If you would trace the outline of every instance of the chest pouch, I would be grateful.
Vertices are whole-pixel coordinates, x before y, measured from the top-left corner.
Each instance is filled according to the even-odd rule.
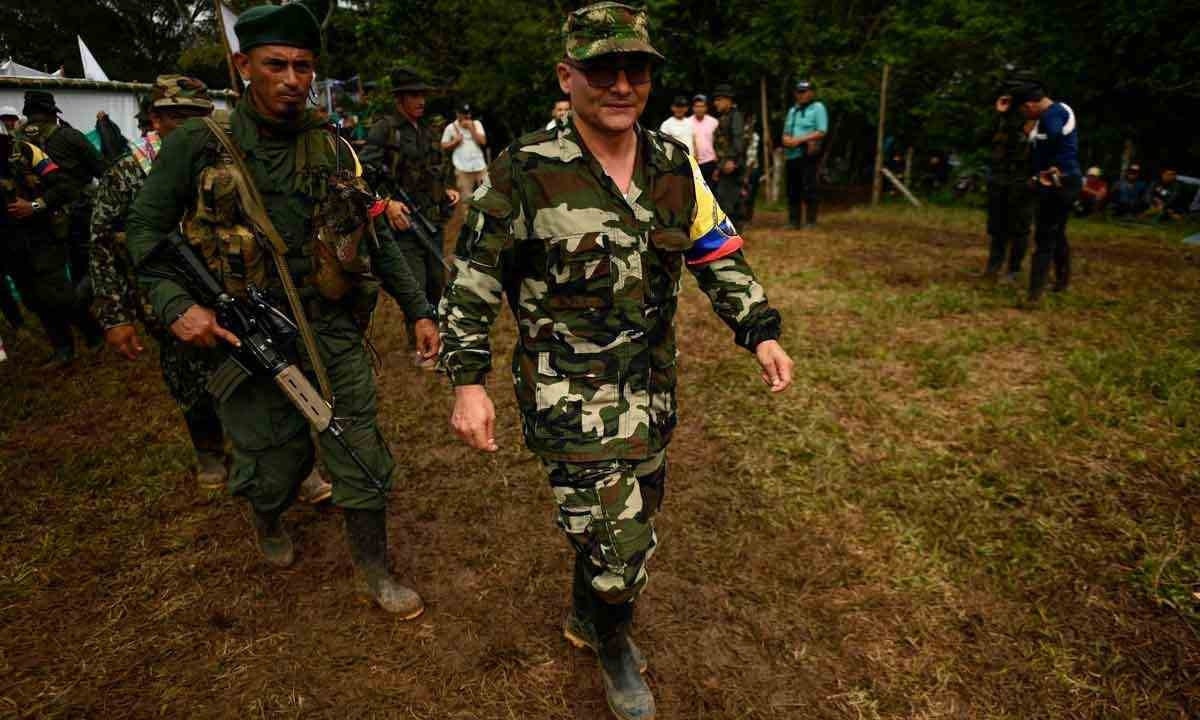
[[[370,231],[368,208],[374,198],[361,178],[347,174],[332,177],[326,197],[315,209],[313,223],[315,238],[313,253],[313,272],[309,280],[321,296],[334,301],[341,300],[355,287],[370,279],[371,269],[369,249],[364,241],[364,235]]]
[[[265,288],[268,275],[266,257],[260,244],[242,210],[238,184],[244,182],[235,166],[222,157],[215,165],[205,168],[200,177],[197,202],[193,211],[184,221],[184,234],[190,244],[198,250],[209,268],[222,283],[226,291],[237,297],[245,297],[248,285]]]

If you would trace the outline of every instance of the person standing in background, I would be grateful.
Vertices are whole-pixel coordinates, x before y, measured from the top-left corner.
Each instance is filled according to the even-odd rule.
[[[472,107],[468,104],[463,104],[457,111],[457,117],[454,123],[447,124],[441,136],[441,148],[450,152],[455,174],[457,188],[462,198],[470,197],[478,187],[486,181],[486,161],[483,150],[486,145],[486,135],[482,122],[473,118]],[[455,237],[465,212],[465,205],[458,203],[444,233],[450,237]]]
[[[558,125],[565,124],[571,113],[571,102],[569,98],[564,98],[556,101],[552,109],[551,118],[545,129],[550,130],[555,129]]]
[[[740,202],[744,173],[744,161],[745,145],[743,116],[736,104],[734,92],[730,84],[719,84],[714,92],[714,107],[719,115],[718,128],[714,136],[714,150],[717,156],[717,168],[712,179],[716,183],[718,204],[727,211],[735,222],[740,221]]]
[[[794,88],[794,106],[789,110],[784,123],[782,143],[785,149],[787,187],[789,211],[788,228],[797,228],[801,226],[802,206],[807,210],[804,227],[816,226],[818,213],[818,196],[817,189],[819,162],[823,149],[823,142],[828,129],[828,118],[826,108],[820,101],[816,101],[812,83],[808,81],[799,81]]]
[[[689,102],[685,96],[676,96],[672,104],[672,116],[664,120],[660,126],[660,131],[674,138],[687,146],[689,154],[695,156],[694,133],[694,126],[692,120],[687,115]]]
[[[717,156],[714,146],[714,138],[718,125],[717,120],[708,114],[709,107],[707,95],[698,94],[693,97],[692,104],[693,114],[691,118],[693,125],[693,138],[694,154],[699,165],[702,175],[715,195],[716,185],[713,176],[717,168]]]

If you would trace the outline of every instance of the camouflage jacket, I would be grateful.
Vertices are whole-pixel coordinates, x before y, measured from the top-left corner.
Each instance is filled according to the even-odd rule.
[[[458,245],[454,276],[441,304],[442,366],[455,385],[482,384],[492,364],[488,333],[505,293],[520,330],[512,366],[527,446],[542,458],[571,461],[647,458],[665,447],[676,422],[676,349],[674,322],[685,263],[741,345],[748,348],[779,335],[779,320],[741,252],[741,240],[725,218],[684,145],[657,132],[639,129],[639,157],[628,193],[623,196],[568,124],[530,134],[510,146],[489,168],[490,183],[476,191]]]
[[[720,116],[713,140],[713,146],[719,162],[723,163],[727,160],[732,160],[738,164],[739,169],[743,166],[745,149],[744,125],[741,111],[736,106],[731,108]]]
[[[394,113],[380,117],[372,126],[365,146],[360,154],[368,182],[379,194],[387,196],[395,192],[395,188],[403,188],[421,207],[422,213],[433,222],[441,218],[440,209],[446,187],[454,187],[453,176],[447,174],[449,166],[440,145],[440,137],[424,122],[414,124]]]
[[[160,144],[157,135],[153,135],[118,160],[102,177],[95,193],[91,218],[90,276],[94,287],[93,313],[104,329],[141,320],[152,333],[159,330],[154,314],[139,288],[125,241],[125,220],[136,196],[143,185]]]

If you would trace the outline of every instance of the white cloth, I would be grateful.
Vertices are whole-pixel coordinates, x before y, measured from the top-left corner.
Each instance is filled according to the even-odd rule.
[[[459,136],[463,141],[452,150],[452,162],[455,169],[464,172],[478,172],[486,169],[486,160],[483,152],[472,133],[464,131],[457,122],[447,124],[442,136],[442,144],[451,142]],[[484,129],[480,121],[473,120],[476,132],[484,136]]]
[[[83,68],[84,78],[90,80],[108,82],[108,77],[80,36],[77,35],[78,44]]]
[[[678,140],[686,145],[690,155],[695,155],[694,139],[694,124],[688,117],[678,118],[672,116],[663,121],[660,127],[660,131]]]

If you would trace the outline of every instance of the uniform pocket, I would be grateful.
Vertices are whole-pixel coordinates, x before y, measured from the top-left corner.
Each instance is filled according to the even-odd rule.
[[[613,359],[602,357],[586,358],[577,362],[564,360],[552,353],[538,352],[535,393],[536,411],[534,427],[534,436],[554,443],[560,451],[569,452],[577,445],[588,445],[619,435],[621,412],[618,372],[609,366]]]
[[[546,273],[548,286],[547,307],[553,309],[606,308],[613,306],[613,278],[610,240],[607,234],[593,232],[560,237],[547,240],[547,266]]]
[[[226,289],[235,295],[244,295],[247,287],[251,285],[262,288],[265,284],[265,261],[262,249],[252,231],[243,225],[213,227],[217,247],[219,268]]]

